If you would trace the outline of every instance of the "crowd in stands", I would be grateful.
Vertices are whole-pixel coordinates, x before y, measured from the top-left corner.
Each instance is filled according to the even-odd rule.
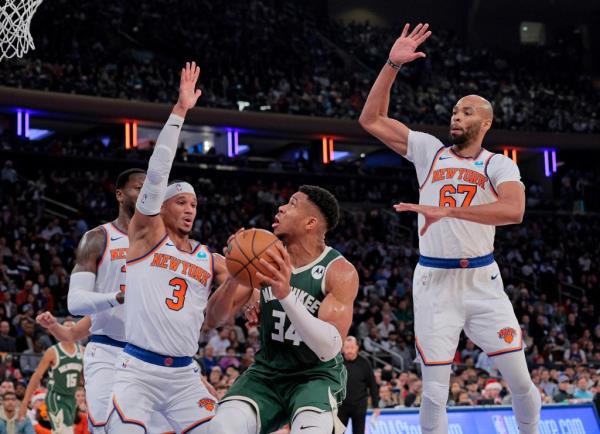
[[[94,170],[37,168],[5,161],[0,172],[0,353],[4,354],[0,366],[0,380],[16,387],[18,398],[43,352],[53,341],[34,321],[36,314],[48,310],[59,316],[66,316],[66,293],[76,245],[87,230],[116,216],[114,193],[114,173],[100,165]],[[600,329],[598,296],[600,224],[594,216],[531,214],[522,224],[498,229],[496,251],[507,293],[512,301],[523,332],[527,358],[534,381],[543,392],[544,403],[590,401],[600,390]],[[408,226],[407,232],[416,233],[414,216],[403,216],[400,220],[385,210],[393,200],[413,199],[417,188],[407,188],[405,180],[382,185],[379,196],[362,179],[340,184],[323,184],[344,200],[344,210],[339,227],[331,234],[328,243],[345,255],[357,268],[361,283],[351,333],[358,338],[366,355],[374,361],[376,378],[380,388],[380,401],[373,407],[419,406],[421,389],[414,345],[412,298],[412,272],[418,257],[415,237],[390,233],[394,224]],[[264,176],[262,181],[244,182],[232,179],[224,183],[206,178],[192,178],[200,193],[194,236],[216,251],[221,251],[227,237],[239,227],[269,227],[277,206],[287,201],[297,186],[291,182],[279,184]],[[223,395],[238,375],[251,364],[260,347],[257,328],[246,328],[243,317],[228,326],[203,334],[197,359],[218,395]],[[451,384],[450,405],[510,404],[510,395],[493,362],[467,339],[462,337],[455,359],[456,365]],[[64,217],[55,213],[43,196],[77,209]],[[556,201],[564,200],[564,190],[558,190]]]
[[[237,110],[242,100],[247,109],[316,116],[357,118],[374,79],[399,31],[371,26],[367,23],[343,24],[324,18],[321,11],[315,12],[301,2],[282,2],[274,0],[232,0],[224,7],[213,2],[185,0],[173,7],[171,0],[162,0],[142,5],[109,0],[101,3],[85,0],[74,5],[67,0],[41,4],[31,28],[37,48],[22,60],[13,59],[0,65],[4,85],[118,98],[163,102],[172,102],[178,81],[178,72],[184,60],[196,59],[202,66],[203,105]],[[448,31],[434,28],[434,34],[426,43],[427,58],[401,70],[391,101],[390,115],[405,122],[446,125],[456,100],[464,94],[479,93],[494,102],[497,128],[520,130],[587,133],[600,131],[600,92],[578,68],[580,53],[571,39],[560,38],[550,47],[522,47],[516,52],[504,52],[498,49],[472,48]]]

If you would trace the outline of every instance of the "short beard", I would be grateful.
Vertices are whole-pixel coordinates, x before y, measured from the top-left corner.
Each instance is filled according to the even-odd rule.
[[[481,125],[478,125],[472,125],[469,127],[465,128],[463,133],[454,137],[450,132],[450,141],[451,143],[460,147],[477,135],[480,129]]]

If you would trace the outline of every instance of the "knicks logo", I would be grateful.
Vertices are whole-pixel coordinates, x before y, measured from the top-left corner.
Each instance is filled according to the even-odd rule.
[[[506,343],[512,343],[517,333],[514,328],[509,327],[508,327],[501,329],[498,333],[498,335],[499,339],[503,339]]]
[[[214,411],[215,407],[215,401],[209,398],[203,398],[198,401],[198,404],[200,408],[206,408],[207,411]]]

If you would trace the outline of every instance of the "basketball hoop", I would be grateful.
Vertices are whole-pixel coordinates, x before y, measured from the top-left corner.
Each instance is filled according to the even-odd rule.
[[[31,49],[35,49],[33,39],[30,33],[30,26],[33,15],[43,0],[5,0],[4,4],[0,6],[0,62],[6,58],[16,57],[20,58]]]

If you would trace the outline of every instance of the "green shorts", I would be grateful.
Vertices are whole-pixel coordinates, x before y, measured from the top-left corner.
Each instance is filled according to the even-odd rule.
[[[65,395],[48,391],[46,397],[46,403],[48,411],[48,414],[53,431],[66,427],[72,427],[74,423],[76,411],[76,400],[74,395]]]
[[[253,406],[258,415],[259,423],[259,432],[263,434],[270,433],[291,422],[300,411],[307,410],[322,412],[333,412],[334,418],[337,413],[337,409],[345,397],[347,373],[342,362],[332,368],[314,367],[301,372],[286,373],[282,372],[275,372],[264,366],[254,364],[238,378],[221,401],[238,400],[247,402]]]

